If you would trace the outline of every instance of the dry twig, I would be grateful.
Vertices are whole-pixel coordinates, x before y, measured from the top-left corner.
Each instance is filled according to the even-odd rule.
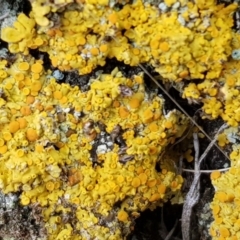
[[[202,174],[202,173],[205,174],[210,174],[215,171],[224,172],[229,170],[231,168],[229,167],[227,168],[218,169],[208,170],[202,170],[198,171]],[[188,169],[182,168],[180,169],[184,172],[196,173],[196,170],[192,169]]]
[[[214,143],[213,145],[230,161],[229,157],[227,155],[216,143],[216,141],[214,141],[192,117],[182,108],[179,104],[159,83],[147,70],[142,64],[139,64],[139,66],[152,81],[160,88],[177,107],[187,116],[190,120],[211,142],[213,141]]]
[[[167,228],[164,222],[163,212],[163,208],[162,206],[161,215],[161,226],[159,231],[160,235],[160,237],[164,239],[165,240],[171,240],[169,239],[176,240],[182,240],[177,237],[174,237],[173,234],[176,229],[177,226],[179,221],[178,219],[176,220],[174,225],[172,229],[171,229],[169,233],[167,229]]]
[[[1,16],[0,15],[0,20],[2,20],[8,16],[9,14],[9,12],[6,13]]]
[[[176,228],[178,223],[178,218],[175,222],[175,223],[172,229],[171,230],[164,239],[164,240],[168,240],[172,239],[172,236]]]
[[[227,127],[227,124],[223,124],[218,131],[214,138],[210,143],[199,159],[199,145],[198,134],[196,133],[193,134],[193,138],[195,154],[195,167],[194,178],[188,193],[187,194],[183,205],[182,220],[182,232],[183,240],[190,240],[190,236],[191,216],[193,207],[196,205],[199,199],[200,195],[199,188],[200,190],[200,177],[201,173],[200,168],[201,163],[215,143],[220,132]]]

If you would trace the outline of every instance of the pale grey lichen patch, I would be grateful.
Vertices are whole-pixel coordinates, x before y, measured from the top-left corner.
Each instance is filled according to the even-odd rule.
[[[14,208],[16,206],[18,199],[17,195],[15,194],[8,194],[6,195],[2,193],[0,193],[0,208],[3,208],[7,210]]]
[[[13,24],[16,19],[16,13],[15,11],[15,16],[13,19],[13,14],[11,13],[10,6],[8,2],[3,0],[0,0],[0,27],[1,29],[5,27]]]
[[[57,80],[59,80],[57,81],[63,80],[64,76],[64,75],[60,70],[57,70],[53,71],[53,72],[52,76]]]
[[[0,16],[0,20],[2,20],[8,16],[9,14],[9,12],[6,13]]]
[[[4,48],[0,49],[0,58],[5,59],[9,56],[8,55],[9,52],[7,48]]]
[[[234,60],[240,60],[240,49],[237,49],[233,50],[231,55]]]

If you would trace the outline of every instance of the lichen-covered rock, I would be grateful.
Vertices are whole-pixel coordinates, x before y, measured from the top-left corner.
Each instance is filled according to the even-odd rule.
[[[65,71],[77,69],[81,75],[89,73],[98,66],[104,66],[106,58],[114,58],[131,66],[136,66],[140,63],[149,62],[161,76],[167,80],[179,82],[183,79],[201,79],[205,78],[212,79],[219,77],[222,69],[222,62],[227,60],[233,50],[230,45],[233,35],[232,27],[234,22],[231,16],[238,5],[232,4],[226,7],[222,5],[216,5],[216,1],[181,1],[181,5],[176,1],[165,1],[166,9],[145,3],[140,0],[136,1],[132,4],[120,1],[124,6],[118,10],[112,7],[111,1],[75,1],[52,1],[42,5],[42,0],[32,1],[32,11],[29,18],[21,14],[13,25],[2,29],[2,39],[10,43],[9,47],[10,51],[15,53],[20,52],[27,54],[28,50],[37,48],[49,54],[53,66]]]
[[[1,121],[0,134],[0,186],[4,193],[8,193],[20,191],[21,204],[25,206],[36,204],[43,208],[43,216],[49,239],[89,239],[97,235],[99,239],[123,239],[129,232],[134,219],[138,217],[140,212],[148,208],[153,208],[161,204],[179,192],[183,179],[167,166],[159,171],[155,167],[162,162],[158,160],[159,154],[163,152],[167,145],[174,142],[185,131],[188,121],[179,111],[172,111],[164,115],[164,100],[155,94],[149,94],[145,89],[142,73],[128,78],[123,77],[122,73],[115,68],[110,75],[100,73],[96,79],[89,79],[89,91],[81,92],[77,86],[73,87],[67,84],[58,84],[52,76],[50,71],[45,72],[42,61],[27,57],[18,56],[17,60],[11,67],[7,67],[7,60],[0,61],[0,87],[1,91],[0,102]]]

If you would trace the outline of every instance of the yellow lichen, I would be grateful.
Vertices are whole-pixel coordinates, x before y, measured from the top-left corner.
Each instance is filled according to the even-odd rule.
[[[29,141],[35,141],[38,137],[36,130],[32,129],[33,128],[28,128],[26,132],[26,136]]]
[[[1,39],[9,43],[9,51],[13,53],[24,53],[24,60],[18,55],[15,63],[8,65],[6,60],[0,61],[0,87],[4,93],[0,100],[0,107],[2,111],[0,141],[0,175],[1,187],[4,193],[19,191],[22,205],[30,205],[35,202],[44,208],[43,214],[49,239],[79,239],[79,233],[84,228],[84,233],[91,238],[97,236],[101,239],[121,239],[120,228],[130,229],[131,217],[149,207],[154,208],[169,199],[170,194],[179,192],[183,181],[182,177],[177,175],[172,167],[161,159],[162,164],[161,171],[156,171],[155,166],[159,156],[169,143],[173,144],[183,133],[186,128],[186,121],[180,113],[173,111],[165,116],[162,98],[154,94],[149,95],[144,87],[143,74],[138,74],[128,79],[116,69],[110,74],[98,74],[98,78],[89,80],[89,90],[82,92],[78,87],[72,88],[67,85],[59,85],[52,76],[50,70],[45,72],[43,61],[34,59],[27,55],[30,49],[36,49],[48,53],[53,67],[63,71],[76,70],[82,75],[90,72],[98,66],[103,66],[107,59],[115,58],[131,66],[136,66],[140,63],[150,63],[165,81],[175,81],[176,86],[191,103],[203,103],[204,118],[215,119],[219,116],[230,125],[237,126],[240,121],[239,104],[238,60],[227,61],[233,49],[238,49],[237,36],[232,30],[233,20],[231,16],[236,8],[236,3],[227,6],[217,5],[215,1],[198,0],[194,2],[180,1],[184,11],[178,12],[174,7],[175,0],[165,0],[166,12],[139,0],[129,4],[124,3],[122,8],[115,10],[109,1],[81,0],[75,1],[69,0],[53,1],[33,0],[32,11],[28,17],[21,12],[13,26],[2,26]],[[239,211],[240,200],[238,178],[239,150],[236,146],[230,156],[233,167],[226,173],[213,172],[211,176],[216,192],[212,205],[215,221],[210,228],[210,232],[214,239],[236,238],[240,224],[233,218],[229,218],[235,209]],[[99,145],[95,150],[96,139],[100,139],[101,134],[111,137],[110,147]],[[76,226],[61,221],[61,213],[74,214]],[[223,146],[231,140],[231,135],[221,134],[218,138],[219,145]],[[99,224],[100,221],[113,215],[114,228]],[[119,134],[124,141],[124,148],[115,141]],[[193,159],[189,149],[184,155],[189,162]],[[71,212],[75,204],[79,204],[75,213]],[[201,79],[201,83],[194,83],[193,79]],[[192,83],[183,82],[184,78]],[[63,199],[66,203],[60,204]]]
[[[20,127],[20,125],[18,121],[12,121],[9,125],[9,131],[12,133],[14,133],[18,131]]]
[[[204,72],[207,72],[207,79],[219,78],[222,68],[221,62],[226,60],[231,53],[231,47],[224,48],[230,45],[233,35],[232,31],[233,21],[229,16],[233,13],[237,6],[233,4],[226,7],[216,5],[212,0],[209,5],[206,1],[189,5],[187,10],[177,16],[176,11],[159,12],[159,8],[149,5],[144,5],[143,1],[139,0],[131,4],[125,4],[121,10],[117,11],[113,9],[109,10],[108,1],[102,3],[93,1],[75,2],[81,6],[80,9],[67,6],[74,1],[46,1],[32,1],[32,11],[29,18],[22,13],[13,27],[7,27],[2,29],[2,39],[10,43],[9,48],[11,52],[22,52],[27,53],[29,48],[35,49],[39,47],[43,51],[49,53],[53,66],[63,70],[77,69],[81,75],[90,72],[99,65],[105,65],[105,59],[114,57],[132,66],[149,61],[165,79],[177,81],[187,78],[204,78]],[[205,23],[205,14],[198,14],[198,9],[202,9],[202,6],[208,6],[211,13],[208,17],[211,26]],[[58,14],[61,23],[55,27],[53,20],[47,17],[51,12],[55,12],[61,8]],[[216,89],[210,91],[211,96],[216,96]],[[174,1],[166,1],[167,6],[172,6]],[[182,1],[182,7],[187,6],[188,1]],[[34,28],[36,22],[39,26],[38,33]],[[105,37],[109,38],[106,44]],[[179,19],[184,18],[184,23]],[[91,18],[93,12],[95,17]],[[98,4],[102,6],[100,10]],[[190,18],[191,14],[195,18]]]
[[[184,157],[188,162],[192,162],[194,158],[192,155],[192,151],[193,150],[189,149],[184,153]]]
[[[2,107],[6,113],[7,121],[1,123],[0,146],[0,178],[4,183],[1,187],[4,193],[21,191],[21,204],[25,206],[36,203],[43,207],[43,216],[49,239],[55,239],[63,235],[68,226],[61,221],[55,222],[57,228],[52,228],[53,217],[61,212],[68,212],[77,218],[75,228],[84,229],[91,236],[98,236],[105,230],[104,238],[111,238],[109,231],[113,231],[115,237],[121,239],[119,230],[124,225],[130,232],[131,222],[130,214],[163,204],[168,198],[167,192],[179,192],[182,182],[175,172],[167,168],[161,172],[155,171],[155,163],[163,149],[172,141],[172,137],[176,135],[181,136],[187,126],[188,122],[184,116],[176,111],[171,111],[166,118],[162,113],[163,99],[155,94],[149,98],[149,93],[145,91],[142,72],[132,78],[125,78],[122,73],[115,69],[109,74],[101,74],[97,79],[91,79],[89,91],[82,92],[78,87],[71,87],[67,84],[58,84],[51,75],[51,71],[45,72],[42,62],[29,57],[28,66],[21,56],[17,56],[17,60],[9,67],[3,66],[8,75],[0,84],[6,95],[6,100]],[[107,149],[100,145],[94,150],[92,143],[97,142],[102,133],[99,122],[105,126],[105,135],[111,135],[113,139],[109,138],[110,145]],[[124,154],[119,154],[120,146],[114,142],[114,132],[119,128],[126,146]],[[116,213],[114,220],[117,226],[114,230],[107,226],[98,225],[100,219]],[[63,197],[69,206],[76,204],[80,207],[74,212],[69,208],[60,203]],[[125,97],[119,90],[124,87],[134,94]],[[72,231],[68,230],[67,235],[79,238],[79,234],[74,235]],[[5,89],[6,84],[16,82],[23,84],[12,84],[11,88]],[[128,210],[124,206],[130,202],[134,207]],[[159,141],[163,135],[165,140],[159,147]],[[96,154],[91,161],[91,150]],[[38,80],[34,78],[33,74],[38,74]],[[122,200],[121,206],[114,204]],[[65,111],[70,108],[74,111]],[[139,126],[143,127],[136,131]]]
[[[216,232],[220,233],[220,237],[229,238],[227,237],[233,236],[234,238],[239,235],[239,229],[240,229],[237,225],[237,218],[233,217],[232,216],[239,211],[240,204],[239,184],[240,180],[239,175],[239,168],[237,167],[238,163],[234,160],[238,159],[238,151],[239,147],[236,145],[234,145],[233,150],[231,154],[232,166],[227,172],[220,174],[220,172],[216,171],[211,174],[212,183],[216,189],[216,192],[212,204],[211,202],[211,207],[214,219],[214,220],[211,226],[210,232],[214,240],[215,239],[220,239]]]
[[[223,147],[227,144],[229,143],[229,142],[225,133],[222,133],[218,135],[218,140],[217,138],[219,146]]]
[[[14,53],[23,52],[24,54],[28,54],[28,49],[34,48],[32,43],[30,42],[36,37],[37,37],[35,28],[35,20],[28,18],[25,14],[21,13],[18,17],[16,22],[13,25],[13,27],[9,27],[3,28],[1,30],[1,39],[5,41],[10,43],[9,47],[10,51]]]

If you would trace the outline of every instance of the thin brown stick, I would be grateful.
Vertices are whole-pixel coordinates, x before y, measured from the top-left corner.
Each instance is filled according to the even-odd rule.
[[[165,240],[170,240],[171,239],[174,232],[178,224],[178,218],[175,222],[175,223],[172,229],[171,230],[164,239]]]
[[[147,75],[158,87],[162,90],[175,105],[187,116],[190,120],[209,140],[211,142],[213,141],[211,137],[207,134],[197,122],[186,112],[172,96],[161,86],[158,82],[147,70],[142,64],[139,64],[139,66]],[[230,161],[230,160],[226,153],[217,145],[215,141],[214,140],[214,144],[221,153]]]

